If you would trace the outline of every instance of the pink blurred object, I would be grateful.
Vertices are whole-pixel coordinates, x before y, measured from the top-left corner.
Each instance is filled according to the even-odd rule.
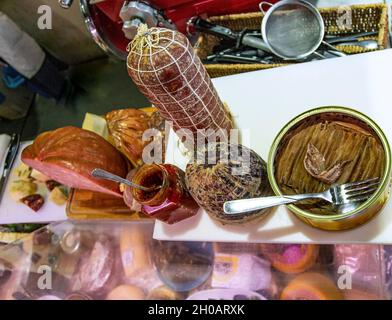
[[[301,252],[301,247],[300,245],[296,245],[292,244],[294,245],[289,245],[284,249],[283,258],[285,262],[290,264],[293,263],[298,262],[296,261],[300,260],[303,255],[302,250]]]
[[[80,261],[80,266],[73,277],[72,286],[72,291],[81,291],[91,293],[103,294],[108,288],[112,287],[117,269],[115,267],[116,263],[115,254],[116,252],[113,247],[112,239],[105,235],[101,235],[95,243],[92,249],[83,256]]]
[[[371,245],[335,245],[334,258],[335,274],[339,282],[340,277],[342,277],[351,275],[352,286],[352,290],[356,290],[361,291],[365,294],[371,294],[375,295],[381,299],[387,299],[385,280],[383,252],[383,246]],[[349,292],[351,288],[340,288],[345,291]]]

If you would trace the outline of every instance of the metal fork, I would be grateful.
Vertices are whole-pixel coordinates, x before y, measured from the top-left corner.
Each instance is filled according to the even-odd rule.
[[[327,201],[336,206],[345,205],[351,203],[365,201],[377,190],[379,183],[379,178],[374,178],[366,180],[338,185],[334,185],[326,191],[319,193],[313,193],[296,195],[264,197],[260,198],[246,199],[229,201],[224,203],[223,209],[225,213],[230,215],[254,211],[285,204],[289,204],[308,199],[322,199]]]

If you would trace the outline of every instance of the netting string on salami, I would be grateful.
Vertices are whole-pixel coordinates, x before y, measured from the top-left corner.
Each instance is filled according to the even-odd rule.
[[[201,61],[193,49],[188,39],[180,32],[162,28],[155,28],[147,29],[147,25],[142,25],[139,29],[137,35],[128,47],[129,54],[127,61],[128,73],[139,89],[159,111],[164,119],[171,122],[176,133],[187,141],[193,144],[197,142],[197,136],[208,137],[212,134],[216,136],[227,138],[233,126],[233,122],[230,113],[219,97]]]

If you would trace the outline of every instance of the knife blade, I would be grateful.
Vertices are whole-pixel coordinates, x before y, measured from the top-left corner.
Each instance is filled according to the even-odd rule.
[[[4,168],[2,175],[0,177],[0,204],[2,199],[6,186],[12,167],[14,163],[19,150],[20,144],[20,135],[18,134],[13,134],[11,138],[11,139],[5,161]]]

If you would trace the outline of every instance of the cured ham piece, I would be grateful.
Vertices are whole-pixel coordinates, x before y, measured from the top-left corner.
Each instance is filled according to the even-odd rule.
[[[56,130],[43,133],[36,138],[33,144],[25,148],[22,153],[22,161],[27,165],[37,170],[51,179],[69,187],[88,190],[105,193],[120,197],[122,196],[117,183],[95,178],[91,176],[92,169],[99,168],[106,170],[122,177],[127,176],[127,163],[119,151],[103,138],[95,133],[75,127],[65,127]]]

